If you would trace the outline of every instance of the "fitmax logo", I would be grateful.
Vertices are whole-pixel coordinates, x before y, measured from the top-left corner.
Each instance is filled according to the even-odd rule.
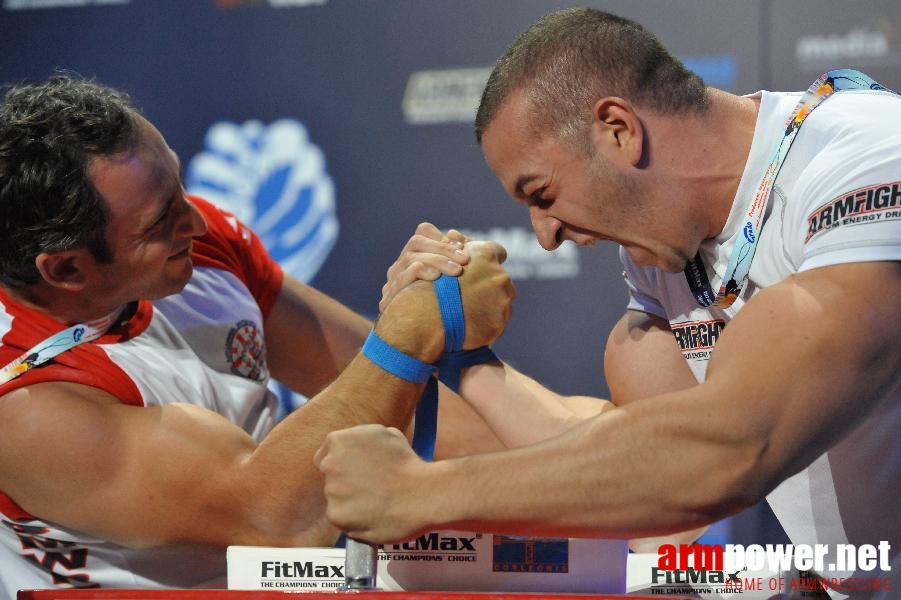
[[[707,584],[721,584],[734,585],[740,589],[742,582],[738,575],[746,569],[741,569],[733,573],[724,572],[723,547],[720,545],[708,545],[695,544],[691,545],[681,545],[678,551],[674,545],[664,545],[659,548],[658,566],[651,568],[651,580],[652,584],[668,583],[692,584],[696,583]]]
[[[412,541],[401,544],[395,544],[390,547],[395,551],[403,550],[416,551],[434,550],[453,551],[468,551],[475,552],[474,542],[477,537],[463,537],[441,536],[437,533],[433,533],[421,536]]]
[[[699,583],[706,584],[725,584],[734,586],[736,588],[742,588],[742,581],[738,574],[745,570],[743,569],[730,574],[724,571],[706,570],[696,570],[692,568],[688,568],[683,570],[662,570],[657,567],[652,567],[651,572],[651,582],[654,584],[665,583],[670,584],[674,583],[687,584]]]
[[[293,562],[263,561],[261,564],[261,576],[265,578],[337,578],[344,579],[343,565],[322,565],[316,564],[311,561],[301,562],[297,561]]]

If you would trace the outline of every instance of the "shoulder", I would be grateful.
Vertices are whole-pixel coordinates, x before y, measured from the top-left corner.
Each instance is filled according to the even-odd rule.
[[[19,387],[0,396],[0,421],[4,422],[5,436],[16,428],[10,426],[11,420],[28,419],[59,412],[68,413],[110,405],[122,406],[121,401],[113,395],[99,388],[68,381],[45,381]],[[24,429],[32,429],[29,425]],[[26,426],[27,422],[19,424]]]
[[[108,447],[115,442],[108,437],[103,417],[113,406],[136,410],[132,407],[125,407],[113,395],[94,387],[68,382],[43,382],[17,388],[0,397],[0,420],[3,424],[4,432],[0,439],[0,490],[8,493],[14,491],[14,482],[22,479],[25,471],[34,472],[45,468],[47,462],[57,460],[62,466],[72,454],[82,454],[82,450],[89,448],[99,449]]]
[[[269,311],[282,284],[284,275],[280,266],[271,256],[258,236],[234,215],[197,196],[189,196],[189,200],[195,205],[204,217],[208,226],[206,234],[194,240],[192,258],[195,266],[210,267],[230,272],[239,278],[250,290],[265,313]]]

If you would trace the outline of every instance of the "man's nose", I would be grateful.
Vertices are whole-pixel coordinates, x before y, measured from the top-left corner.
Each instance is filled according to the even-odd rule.
[[[539,243],[543,248],[550,251],[556,249],[563,242],[559,238],[559,234],[562,227],[562,223],[554,217],[549,216],[536,206],[530,207],[530,217],[532,225]]]
[[[180,216],[178,231],[185,236],[195,237],[199,237],[205,234],[207,230],[207,224],[200,212],[189,200],[183,198],[182,214]]]

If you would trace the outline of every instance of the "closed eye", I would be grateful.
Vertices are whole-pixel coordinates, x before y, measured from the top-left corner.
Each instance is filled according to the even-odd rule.
[[[553,204],[554,200],[543,196],[546,190],[545,188],[540,188],[529,195],[528,200],[529,206],[534,206],[542,210],[546,210]]]
[[[175,196],[167,202],[167,204],[163,211],[150,227],[147,228],[146,233],[149,234],[154,232],[161,227],[172,213],[172,210],[175,204]]]

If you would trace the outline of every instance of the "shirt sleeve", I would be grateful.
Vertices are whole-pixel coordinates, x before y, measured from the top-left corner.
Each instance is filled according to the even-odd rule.
[[[829,265],[886,260],[901,260],[901,98],[884,93],[854,97],[844,97],[841,102],[831,100],[824,105],[822,114],[810,118],[829,118],[831,138],[820,145],[824,148],[814,156],[798,178],[796,192],[797,204],[789,221],[787,247],[791,249],[798,272]],[[879,118],[865,118],[864,111],[876,114]],[[869,104],[852,104],[865,97]]]
[[[204,199],[194,196],[189,196],[189,200],[197,207],[206,221],[208,228],[207,233],[194,241],[193,260],[196,266],[210,266],[227,270],[235,275],[246,285],[262,311],[264,317],[268,316],[281,288],[284,277],[282,269],[269,253],[255,232],[241,222],[231,213],[215,206]]]

